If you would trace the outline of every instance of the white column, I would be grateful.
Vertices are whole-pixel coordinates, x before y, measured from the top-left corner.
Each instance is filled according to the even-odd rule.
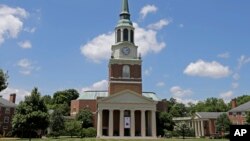
[[[144,137],[146,136],[145,131],[145,110],[141,110],[141,136]]]
[[[196,137],[198,137],[198,132],[197,121],[195,119],[194,124],[195,136]]]
[[[97,137],[101,137],[102,135],[102,114],[103,110],[98,110],[98,115],[97,128]]]
[[[123,137],[124,135],[124,110],[120,110],[120,137]]]
[[[134,137],[135,135],[135,111],[133,110],[129,111],[131,112],[131,126],[130,131],[131,137]]]
[[[109,110],[109,136],[113,136],[113,110]]]
[[[152,137],[156,137],[156,113],[153,109],[151,112],[152,119],[151,117],[152,123]]]
[[[198,136],[201,137],[201,131],[200,124],[200,120],[198,120]]]
[[[201,136],[204,136],[204,122],[205,121],[201,120]]]

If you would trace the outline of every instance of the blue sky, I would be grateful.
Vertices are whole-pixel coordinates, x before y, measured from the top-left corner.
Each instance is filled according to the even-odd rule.
[[[173,96],[182,103],[195,102],[211,97],[218,97],[228,101],[232,98],[250,92],[250,34],[249,1],[219,0],[208,0],[204,1],[194,0],[147,0],[135,1],[129,0],[131,18],[136,29],[135,42],[143,56],[143,90],[156,92],[159,97],[168,99]],[[18,102],[36,86],[42,94],[51,95],[56,91],[70,88],[74,88],[81,92],[85,90],[101,90],[107,88],[108,68],[108,59],[110,55],[110,48],[114,41],[114,29],[118,21],[121,8],[121,0],[76,0],[72,1],[66,0],[55,1],[41,0],[34,1],[30,0],[25,1],[14,0],[10,1],[2,0],[0,4],[0,67],[9,73],[9,87],[1,93],[5,98],[10,93],[14,92],[18,93]]]

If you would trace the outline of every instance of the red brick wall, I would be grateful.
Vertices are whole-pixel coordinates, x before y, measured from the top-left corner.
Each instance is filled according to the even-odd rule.
[[[93,114],[93,121],[95,129],[97,126],[97,117],[96,113],[97,109],[97,101],[95,100],[72,100],[71,102],[71,116],[75,116],[73,115],[72,114],[74,112],[78,113],[81,109],[88,108],[90,109]]]
[[[122,74],[123,66],[127,64],[111,64],[109,70],[109,77],[112,78],[110,77],[117,78],[122,78]],[[131,78],[141,78],[141,65],[129,65],[130,67],[130,74]]]
[[[229,112],[228,116],[232,124],[238,125],[236,124],[240,125],[244,125],[246,118],[242,115],[240,114],[242,113],[237,113],[237,112],[234,114],[230,112]]]
[[[167,112],[168,108],[167,105],[167,101],[161,100],[163,101],[159,101],[157,104],[157,111],[163,112]]]
[[[122,91],[126,90],[130,90],[135,92],[139,94],[142,94],[142,84],[130,84],[114,83],[110,83],[109,89],[109,93],[110,95],[115,94]]]
[[[0,126],[1,124],[0,129],[0,134],[3,134],[3,130],[5,130],[6,135],[10,130],[11,132],[12,126],[12,119],[14,115],[15,109],[16,108],[10,108],[10,113],[5,113],[6,107],[0,107]],[[9,121],[8,123],[4,123],[4,117],[7,116],[9,117]],[[3,127],[7,127],[7,129],[3,129]]]

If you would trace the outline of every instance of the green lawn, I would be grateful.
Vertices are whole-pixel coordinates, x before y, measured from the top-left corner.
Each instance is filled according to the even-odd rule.
[[[85,138],[87,139],[73,138],[59,138],[57,139],[49,138],[47,139],[31,139],[34,141],[144,141],[145,139],[97,139],[91,138],[92,139]],[[230,140],[222,139],[217,139],[219,140],[213,139],[184,139],[187,141],[210,141],[208,140],[215,141],[228,141]],[[150,139],[146,139],[146,140],[151,141],[183,141],[183,139],[160,139],[154,140]],[[4,139],[0,138],[0,140],[13,141],[28,141],[28,139]]]

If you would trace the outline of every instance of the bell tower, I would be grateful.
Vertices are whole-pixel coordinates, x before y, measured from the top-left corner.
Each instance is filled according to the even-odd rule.
[[[112,45],[111,49],[112,53],[111,57],[109,61],[109,95],[110,95],[126,90],[130,90],[135,92],[139,94],[140,96],[142,93],[142,82],[141,65],[142,61],[140,56],[138,56],[137,47],[134,42],[134,29],[132,21],[130,19],[128,0],[123,0],[122,3],[122,10],[120,14],[120,18],[117,25],[115,29],[115,45]]]

